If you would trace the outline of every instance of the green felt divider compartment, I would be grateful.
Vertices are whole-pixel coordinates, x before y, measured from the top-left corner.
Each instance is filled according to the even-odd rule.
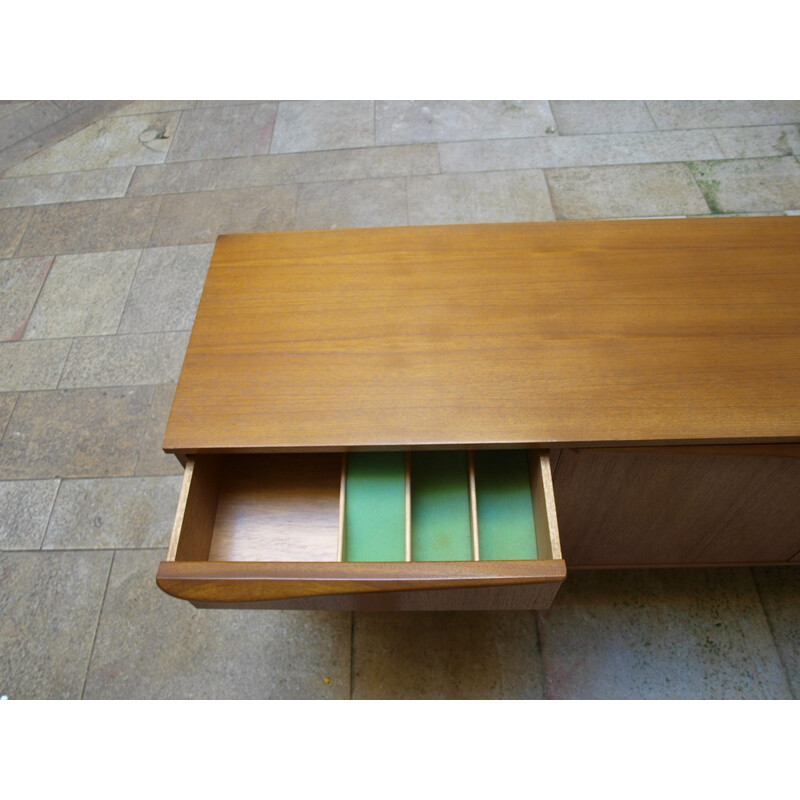
[[[411,456],[411,543],[412,561],[464,561],[473,559],[470,515],[469,478],[467,455],[466,451],[416,451]]]
[[[538,555],[533,510],[530,467],[527,450],[475,450],[474,456],[479,547],[480,560],[512,560],[537,559]]]
[[[493,450],[475,450],[471,455],[465,450],[415,451],[408,456],[401,451],[375,451],[350,453],[347,458],[342,556],[348,562],[401,562],[406,560],[407,462],[410,467],[410,540],[411,561],[473,561],[473,525],[470,492],[470,456],[474,465],[479,560],[537,560],[538,554],[528,450],[518,449]]]
[[[406,478],[405,453],[392,451],[350,453],[347,457],[343,558],[351,562],[382,562],[405,561],[405,516]]]

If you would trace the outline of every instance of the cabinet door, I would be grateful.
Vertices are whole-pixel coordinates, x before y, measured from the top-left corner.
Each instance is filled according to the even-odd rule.
[[[554,484],[563,554],[568,566],[628,566],[702,564],[750,564],[787,562],[800,557],[800,462],[795,447],[787,447],[784,456],[780,447],[650,448],[563,450],[557,463]]]

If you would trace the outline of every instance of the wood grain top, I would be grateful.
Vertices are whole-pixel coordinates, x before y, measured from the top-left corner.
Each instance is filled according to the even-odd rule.
[[[287,232],[222,236],[218,239],[186,355],[164,441],[165,451],[178,452],[500,444],[571,445],[800,441],[800,216],[496,224]]]

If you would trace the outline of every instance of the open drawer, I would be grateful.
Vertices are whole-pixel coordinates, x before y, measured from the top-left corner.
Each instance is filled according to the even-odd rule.
[[[323,608],[332,609],[548,609],[567,572],[561,554],[548,452],[523,450],[432,451],[275,454],[204,454],[188,458],[168,558],[158,567],[157,584],[166,592],[201,607]]]

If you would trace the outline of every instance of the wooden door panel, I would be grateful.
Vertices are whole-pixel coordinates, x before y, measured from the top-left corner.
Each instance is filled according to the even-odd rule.
[[[658,452],[563,450],[559,458],[554,484],[563,554],[568,566],[612,566],[621,565],[770,563],[789,561],[800,551],[800,457]]]

